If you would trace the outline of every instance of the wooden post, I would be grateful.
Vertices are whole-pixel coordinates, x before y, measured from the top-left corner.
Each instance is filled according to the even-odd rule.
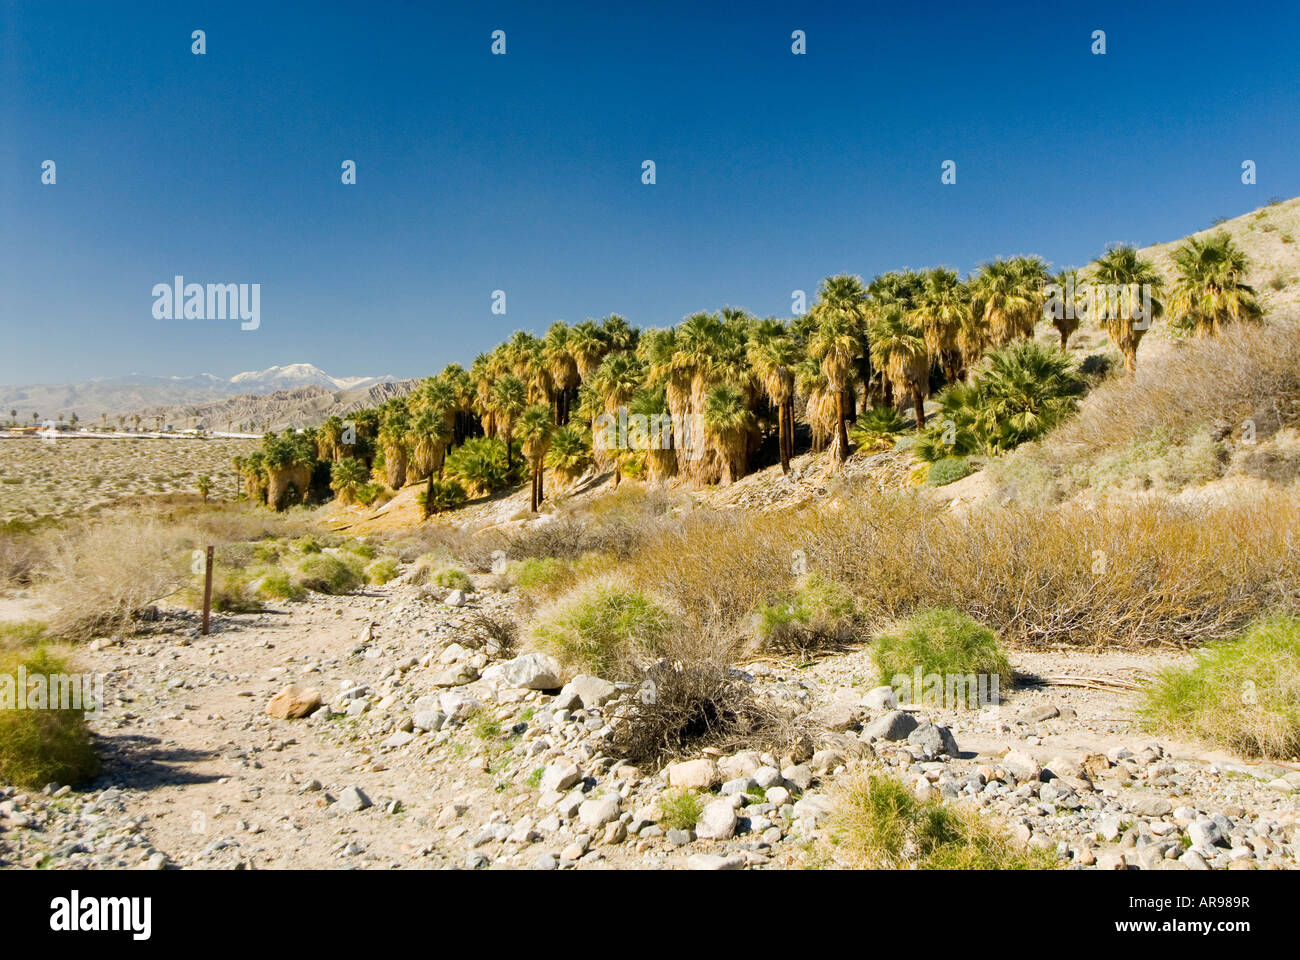
[[[214,547],[210,545],[206,548],[205,569],[205,580],[202,625],[201,633],[205,636],[209,635],[210,629],[210,615],[213,575]]]

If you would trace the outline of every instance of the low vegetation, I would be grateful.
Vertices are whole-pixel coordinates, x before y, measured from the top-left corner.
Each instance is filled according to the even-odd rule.
[[[600,577],[569,592],[539,612],[531,633],[531,641],[570,667],[604,676],[635,674],[638,662],[658,657],[664,652],[665,644],[680,628],[677,618],[656,598],[642,590],[625,587],[619,579]]]
[[[917,669],[921,676],[965,677],[972,676],[997,677],[1000,690],[1009,688],[1013,678],[1013,671],[995,633],[970,617],[952,608],[926,608],[884,626],[873,640],[872,657],[881,685],[897,685],[898,677],[904,677],[912,699],[921,696],[922,691],[910,689]]]
[[[1058,865],[1053,854],[1031,847],[1019,848],[1004,828],[973,810],[948,805],[936,798],[921,801],[901,782],[890,775],[863,772],[837,787],[829,833],[840,857],[854,867],[866,869],[989,870],[1055,869]]]
[[[73,668],[68,658],[57,654],[43,645],[43,631],[29,626],[24,631],[6,630],[0,641],[0,781],[31,789],[39,789],[51,783],[76,785],[98,775],[100,763],[92,737],[86,725],[84,703],[80,709],[60,709],[46,698],[43,709],[16,709],[17,697],[28,698],[29,690],[19,689],[20,668],[27,680],[45,683],[48,698],[48,678],[55,676],[69,676]]]
[[[1255,623],[1239,637],[1211,644],[1197,653],[1197,662],[1191,667],[1167,669],[1152,682],[1146,692],[1145,713],[1152,724],[1164,733],[1203,740],[1245,756],[1288,760],[1300,756],[1300,619],[1293,617],[1270,617]]]

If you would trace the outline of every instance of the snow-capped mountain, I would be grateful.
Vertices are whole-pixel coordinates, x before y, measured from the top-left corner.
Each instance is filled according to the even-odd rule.
[[[20,422],[29,420],[34,413],[43,418],[70,416],[74,411],[83,422],[156,408],[207,404],[240,395],[264,395],[280,391],[312,387],[331,392],[356,390],[396,382],[393,376],[367,377],[334,377],[308,362],[272,366],[264,370],[243,372],[227,379],[207,373],[190,376],[156,376],[136,373],[124,376],[73,383],[0,386],[0,407],[6,416],[10,410],[16,410]]]
[[[295,363],[282,366],[278,365],[259,371],[249,371],[237,374],[228,381],[240,392],[260,393],[311,385],[340,390],[372,385],[376,383],[393,381],[394,377],[386,375],[379,377],[334,377],[310,363]]]

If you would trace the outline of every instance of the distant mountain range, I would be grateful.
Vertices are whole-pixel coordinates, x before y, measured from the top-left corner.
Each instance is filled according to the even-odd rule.
[[[398,382],[393,376],[365,377],[334,377],[310,363],[294,363],[258,371],[247,371],[225,379],[207,373],[186,377],[164,377],[135,374],[76,383],[0,386],[0,419],[7,420],[14,409],[20,422],[30,421],[34,414],[41,420],[69,417],[75,412],[83,423],[92,424],[107,416],[111,424],[119,416],[139,414],[144,418],[166,411],[165,416],[193,418],[218,407],[254,414],[256,404],[249,402],[254,398],[284,391],[292,393],[310,389],[315,400],[311,406],[319,406],[319,395],[364,394],[370,389]],[[223,401],[242,398],[233,405]]]

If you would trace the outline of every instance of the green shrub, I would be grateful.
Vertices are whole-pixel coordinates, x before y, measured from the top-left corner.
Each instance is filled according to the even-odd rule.
[[[761,606],[755,615],[755,632],[761,645],[767,647],[807,650],[822,645],[848,642],[853,637],[857,612],[855,598],[847,588],[815,571],[804,577],[795,591],[773,604]]]
[[[1290,759],[1300,755],[1300,618],[1276,616],[1259,620],[1238,638],[1209,644],[1198,652],[1195,665],[1168,669],[1160,673],[1145,690],[1144,714],[1154,727],[1174,735],[1191,736],[1246,756]]]
[[[899,779],[881,774],[855,776],[837,791],[828,834],[842,856],[857,868],[878,869],[998,870],[1055,869],[1059,865],[1052,853],[1032,848],[1018,848],[1004,828],[973,810],[950,807],[937,798],[921,802]]]
[[[879,445],[908,429],[908,423],[893,406],[874,406],[858,414],[856,421],[849,430],[849,438],[858,449],[870,449]]]
[[[932,486],[944,486],[969,475],[974,471],[967,458],[948,456],[931,463],[928,469],[927,478],[927,483]]]
[[[353,592],[361,586],[363,577],[360,562],[352,558],[344,559],[332,553],[309,553],[298,564],[294,581],[297,586],[319,593],[338,594]]]
[[[602,676],[638,656],[655,656],[678,624],[668,610],[644,592],[622,586],[612,579],[601,579],[581,585],[544,609],[533,626],[532,636],[535,643],[565,663]]]
[[[466,593],[474,592],[475,588],[471,579],[465,571],[457,567],[451,566],[445,566],[429,574],[429,582],[442,587],[453,590],[459,590]]]
[[[376,560],[367,566],[365,570],[366,581],[371,584],[382,585],[395,578],[399,573],[397,563],[390,558]]]
[[[704,808],[704,802],[697,792],[686,790],[680,790],[673,793],[665,794],[660,801],[663,817],[661,822],[671,828],[682,830],[691,830],[697,825]]]
[[[570,565],[553,557],[528,557],[521,560],[510,561],[506,567],[505,576],[510,585],[525,592],[549,592],[557,586],[572,582],[574,575]]]
[[[296,600],[302,598],[307,592],[306,588],[295,582],[287,571],[279,568],[261,570],[249,584],[257,596],[268,599]]]
[[[907,617],[887,624],[873,641],[872,656],[880,683],[906,687],[899,692],[903,699],[919,699],[925,691],[911,689],[918,667],[922,677],[938,675],[946,679],[982,675],[989,678],[988,690],[993,676],[998,678],[999,689],[1006,689],[1012,681],[1013,672],[993,630],[953,608],[924,608]]]
[[[68,661],[41,648],[35,649],[11,649],[0,653],[0,683],[10,698],[8,703],[0,702],[0,780],[25,788],[39,788],[49,783],[76,784],[98,775],[100,764],[86,721],[84,709],[15,709],[15,697],[27,694],[17,688],[19,667],[25,668],[27,678],[69,673]]]

